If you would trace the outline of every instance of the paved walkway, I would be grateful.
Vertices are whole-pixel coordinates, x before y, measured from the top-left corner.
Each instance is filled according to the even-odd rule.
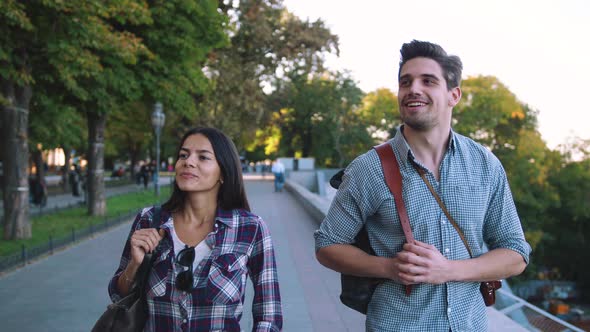
[[[0,321],[1,331],[56,331],[71,332],[88,331],[103,311],[109,301],[106,288],[109,280],[117,266],[124,242],[129,232],[129,222],[85,242],[6,275],[0,278]],[[271,177],[267,177],[268,181],[248,180],[246,186],[253,211],[259,215],[269,224],[276,251],[284,315],[284,330],[298,332],[316,331],[320,332],[364,331],[364,316],[341,305],[338,299],[340,288],[339,275],[319,265],[314,257],[313,232],[318,225],[301,207],[288,192],[274,193]],[[252,323],[249,304],[242,319],[242,326],[245,331],[251,330]],[[251,290],[247,293],[246,302],[251,302],[252,294]]]

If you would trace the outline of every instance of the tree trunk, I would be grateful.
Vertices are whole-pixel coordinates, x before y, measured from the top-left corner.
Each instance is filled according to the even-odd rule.
[[[30,238],[32,234],[31,225],[29,221],[29,191],[27,171],[28,159],[28,125],[29,105],[33,90],[27,85],[21,87],[12,81],[0,78],[0,86],[4,98],[9,102],[5,105],[1,106],[4,125],[1,142],[4,146],[2,150],[4,151],[3,167],[4,179],[4,239],[9,240]]]
[[[88,161],[86,183],[88,211],[89,215],[98,216],[104,216],[106,213],[106,203],[104,177],[104,134],[106,123],[106,114],[98,114],[93,112],[88,114],[88,132],[89,130]]]
[[[4,141],[5,143],[6,138],[4,135],[5,131],[4,129],[7,119],[5,116],[5,112],[1,107],[0,110],[0,166],[0,194],[2,195],[1,199],[3,200],[4,194],[4,172],[3,168],[5,164],[6,155],[4,151],[6,147]],[[0,229],[4,230],[4,224],[3,211],[0,213],[3,217],[0,217]]]
[[[64,154],[65,160],[62,172],[62,184],[63,192],[66,193],[71,192],[71,190],[69,180],[70,163],[71,151],[69,147],[63,146],[62,147]]]

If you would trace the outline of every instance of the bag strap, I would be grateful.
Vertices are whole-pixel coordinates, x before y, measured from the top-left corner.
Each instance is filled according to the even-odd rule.
[[[380,159],[386,182],[392,194],[393,194],[395,203],[401,223],[404,234],[407,242],[413,244],[415,241],[411,228],[410,223],[403,199],[402,190],[402,179],[400,169],[392,147],[388,142],[386,142],[375,147]]]
[[[154,261],[157,256],[153,253],[146,253],[142,262],[139,268],[134,281],[134,285],[136,285],[140,291],[140,296],[145,299],[145,287],[147,284],[149,276],[149,272],[151,269]],[[157,205],[154,208],[154,212],[151,219],[149,224],[149,228],[159,228],[159,226],[161,215],[161,206]]]
[[[407,242],[411,244],[415,243],[410,223],[403,199],[402,190],[402,178],[398,162],[395,156],[393,149],[389,143],[386,142],[374,147],[379,156],[385,179],[389,189],[393,196],[398,214],[405,237]],[[406,285],[406,295],[409,295],[411,291],[411,285]]]
[[[468,243],[464,234],[450,214],[447,209],[440,197],[436,192],[426,177],[425,171],[414,163],[412,163],[414,167],[420,175],[422,179],[425,183],[432,194],[443,211],[447,218],[451,223],[459,235],[463,242],[471,258],[473,258],[473,255]]]

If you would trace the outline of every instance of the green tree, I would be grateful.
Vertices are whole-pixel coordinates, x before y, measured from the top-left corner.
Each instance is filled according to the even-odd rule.
[[[531,110],[528,114],[516,97],[500,80],[492,76],[476,76],[462,81],[462,90],[463,94],[461,102],[456,106],[453,112],[453,128],[457,131],[476,140],[494,151],[506,148],[513,148],[518,137],[519,128],[534,128],[536,124],[536,115]]]
[[[104,185],[104,133],[108,111],[128,100],[135,100],[141,96],[141,88],[133,69],[139,58],[152,56],[138,37],[120,27],[126,25],[136,25],[147,24],[151,22],[150,14],[144,1],[114,1],[72,1],[65,3],[57,2],[50,4],[39,20],[46,20],[55,26],[43,33],[43,40],[47,42],[47,59],[52,77],[43,77],[43,83],[54,84],[63,91],[63,101],[85,114],[88,129],[87,176],[86,184],[88,192],[87,200],[89,215],[104,215],[106,208]]]
[[[86,142],[85,121],[83,115],[76,111],[73,107],[66,105],[58,99],[60,95],[59,92],[42,91],[48,86],[40,84],[36,84],[31,104],[31,111],[33,115],[30,119],[29,126],[29,146],[37,171],[36,176],[37,182],[44,178],[44,168],[42,164],[41,150],[59,148],[63,149],[65,156],[65,164],[63,168],[62,181],[63,190],[66,192],[70,190],[68,171],[70,168],[70,153],[72,149],[79,151],[84,151],[86,147]]]
[[[281,137],[280,150],[284,155],[292,156],[315,157],[317,165],[334,166],[341,166],[347,159],[347,153],[351,150],[347,143],[351,143],[348,136],[358,133],[365,137],[360,139],[356,136],[356,143],[371,139],[366,129],[367,121],[358,121],[360,111],[358,109],[364,94],[357,86],[353,79],[346,73],[332,73],[326,72],[308,79],[306,75],[298,76],[292,75],[289,81],[285,81],[273,94],[271,100],[273,105],[278,108],[279,120],[277,124],[280,128]]]
[[[363,99],[363,101],[359,116],[367,121],[369,125],[368,129],[371,135],[382,140],[392,137],[395,133],[396,129],[401,123],[397,96],[390,90],[385,88],[381,88],[367,94]]]
[[[29,238],[31,234],[31,226],[28,220],[28,190],[27,167],[28,148],[27,141],[27,131],[33,79],[31,73],[32,69],[28,42],[33,34],[34,26],[25,9],[25,4],[15,1],[2,1],[0,5],[0,103],[2,109],[1,119],[3,124],[2,149],[4,197],[4,239],[11,239]]]
[[[529,227],[533,230],[540,230],[546,222],[550,222],[546,213],[547,209],[555,204],[558,199],[558,195],[555,189],[548,181],[548,175],[558,161],[558,155],[549,150],[537,130],[537,112],[519,101],[513,93],[496,78],[492,76],[479,76],[466,79],[462,84],[463,97],[461,102],[455,109],[453,117],[453,126],[456,131],[472,138],[486,146],[502,161],[512,188],[514,198],[525,228]]]
[[[555,222],[548,225],[545,229],[547,235],[540,253],[545,266],[558,267],[563,277],[567,280],[576,280],[585,298],[590,299],[590,268],[587,263],[590,256],[590,159],[586,158],[580,161],[571,161],[566,163],[550,175],[549,180],[559,190],[559,205],[551,208],[550,212]]]
[[[322,52],[329,50],[337,50],[337,37],[331,34],[322,21],[311,22],[303,21],[286,11],[281,1],[271,0],[243,0],[234,2],[220,1],[219,9],[229,17],[228,32],[230,36],[230,45],[212,53],[207,68],[207,72],[213,83],[212,87],[203,97],[198,118],[200,122],[220,128],[235,139],[238,148],[244,147],[246,143],[255,139],[257,129],[266,126],[271,119],[271,108],[267,94],[276,80],[282,80],[281,76],[296,65],[308,68],[320,68],[322,63]]]
[[[139,159],[140,152],[145,149],[152,150],[150,146],[153,138],[153,130],[150,119],[154,101],[162,101],[167,118],[162,137],[164,149],[171,144],[175,147],[178,138],[189,127],[193,127],[197,118],[196,105],[206,89],[209,89],[209,81],[202,71],[213,48],[220,47],[228,43],[224,28],[228,18],[217,12],[217,1],[202,0],[186,1],[175,0],[154,2],[150,4],[149,9],[152,21],[142,25],[126,25],[122,27],[140,38],[145,46],[149,49],[151,56],[140,58],[133,69],[143,93],[139,99],[128,101],[113,109],[108,131],[109,139],[113,140],[114,153],[128,156],[132,170]]]

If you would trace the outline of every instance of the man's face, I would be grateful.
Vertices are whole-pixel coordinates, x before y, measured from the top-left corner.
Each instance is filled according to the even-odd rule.
[[[440,125],[450,125],[452,108],[457,104],[461,96],[461,92],[459,88],[454,88],[448,91],[446,82],[444,78],[441,66],[435,61],[428,58],[419,57],[409,60],[404,64],[400,73],[398,95],[398,99],[401,117],[404,124],[418,131],[427,131]]]

